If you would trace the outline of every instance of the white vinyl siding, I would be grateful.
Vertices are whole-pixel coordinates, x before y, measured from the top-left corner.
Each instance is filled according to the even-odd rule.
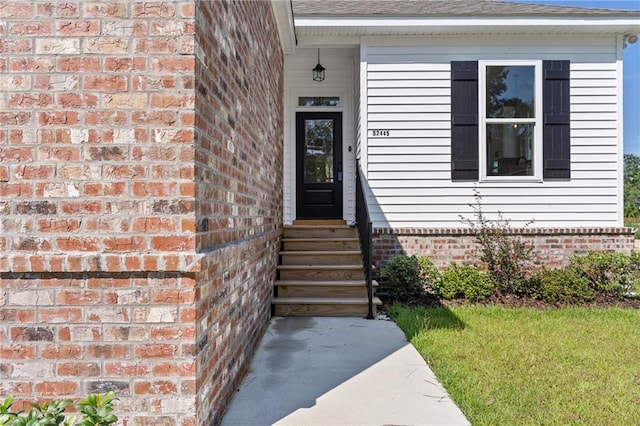
[[[500,211],[516,226],[534,220],[533,227],[619,226],[619,209],[622,202],[618,197],[621,142],[619,138],[618,86],[621,82],[616,62],[616,37],[528,37],[476,37],[472,39],[439,37],[411,38],[366,38],[368,148],[367,153],[369,195],[368,199],[375,227],[457,227],[462,225],[459,214],[471,218],[474,187],[482,195],[485,212],[495,215]],[[472,60],[570,60],[571,66],[571,179],[537,182],[451,182],[450,62]],[[373,136],[373,130],[389,130],[389,136]]]

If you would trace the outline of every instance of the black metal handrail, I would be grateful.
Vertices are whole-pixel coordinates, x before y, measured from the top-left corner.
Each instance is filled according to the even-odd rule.
[[[360,166],[359,161],[356,161],[356,217],[361,249],[365,271],[368,299],[368,310],[367,319],[374,319],[373,314],[373,296],[372,273],[372,267],[371,263],[372,257],[372,223],[370,218],[366,196],[363,185],[364,178]]]

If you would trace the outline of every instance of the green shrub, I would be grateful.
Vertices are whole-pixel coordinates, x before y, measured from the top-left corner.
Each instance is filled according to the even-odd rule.
[[[594,291],[589,285],[589,281],[585,278],[579,275],[573,268],[547,269],[546,268],[536,272],[530,281],[531,286],[529,292],[531,296],[537,299],[552,303],[574,304],[578,304],[593,300],[594,296]]]
[[[446,299],[463,298],[467,301],[472,302],[483,300],[490,296],[494,290],[494,284],[489,277],[487,273],[477,266],[461,265],[451,263],[442,274],[442,278],[436,285],[435,292],[437,296]]]
[[[23,410],[12,412],[13,398],[8,396],[0,405],[0,426],[56,426],[60,425],[69,426],[109,426],[117,422],[117,417],[112,413],[113,409],[112,404],[115,399],[115,392],[111,391],[103,395],[90,394],[86,399],[79,402],[75,405],[82,415],[80,421],[76,422],[74,417],[67,417],[64,413],[66,408],[74,402],[70,399],[59,401],[44,402],[40,405],[36,403],[31,404],[32,409],[26,415]]]
[[[389,296],[395,300],[400,301],[410,301],[422,297],[428,292],[432,292],[434,285],[440,278],[439,272],[430,259],[425,257],[419,257],[415,255],[408,256],[402,255],[396,255],[390,260],[382,270],[382,277],[386,278],[391,285],[389,287]]]
[[[596,291],[612,295],[617,297],[621,297],[632,290],[634,278],[638,274],[633,272],[640,265],[638,256],[631,257],[622,253],[602,252],[590,252],[584,256],[573,256],[570,261],[570,265],[578,275],[588,280],[590,286]]]
[[[532,244],[527,242],[515,234],[510,224],[510,220],[506,218],[499,211],[497,219],[490,219],[485,216],[482,207],[482,198],[477,190],[475,190],[476,205],[469,205],[474,209],[475,220],[460,216],[463,222],[467,224],[473,232],[480,247],[478,253],[480,260],[484,262],[488,272],[498,291],[503,294],[514,294],[521,295],[526,293],[527,280],[533,269],[534,250]],[[525,228],[531,223],[524,224]]]

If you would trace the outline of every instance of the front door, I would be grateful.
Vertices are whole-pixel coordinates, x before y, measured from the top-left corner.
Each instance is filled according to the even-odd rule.
[[[297,176],[297,218],[336,218],[341,219],[343,215],[342,207],[343,189],[342,182],[343,178],[342,165],[342,112],[298,112],[296,116]]]

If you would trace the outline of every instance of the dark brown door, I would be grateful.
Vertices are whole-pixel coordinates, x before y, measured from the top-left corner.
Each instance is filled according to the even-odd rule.
[[[297,218],[342,218],[343,177],[342,166],[342,113],[336,112],[298,112],[296,117],[297,173]]]

